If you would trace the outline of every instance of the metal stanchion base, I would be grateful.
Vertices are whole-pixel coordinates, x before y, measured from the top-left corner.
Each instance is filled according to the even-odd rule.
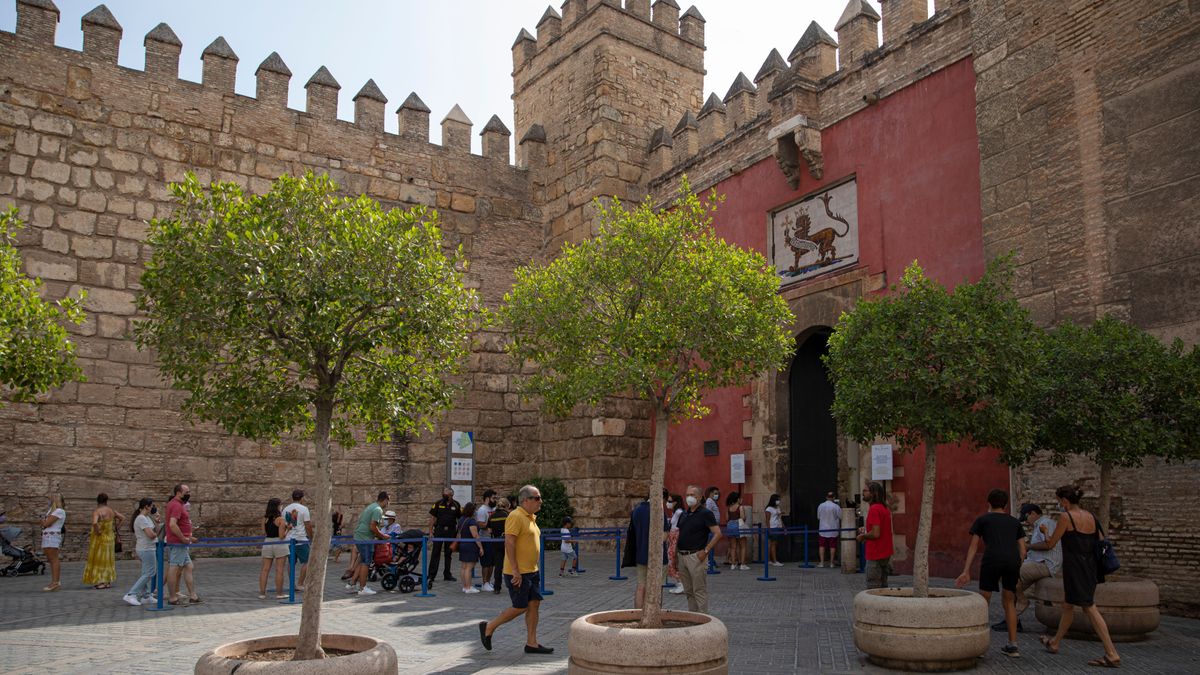
[[[160,608],[156,606],[149,607],[146,611],[154,612],[169,611],[176,608],[165,603],[164,606]]]
[[[298,598],[292,600],[281,600],[278,604],[288,605],[297,604],[302,604],[302,599]]]
[[[768,576],[762,576],[755,578],[759,581],[774,581],[778,580],[774,577]]]
[[[623,575],[616,575],[608,577],[611,580],[624,580],[628,579],[628,577]]]

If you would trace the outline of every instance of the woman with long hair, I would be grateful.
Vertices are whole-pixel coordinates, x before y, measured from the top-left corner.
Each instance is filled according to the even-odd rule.
[[[457,532],[457,540],[459,556],[461,567],[460,577],[463,585],[462,589],[464,593],[480,593],[479,589],[474,587],[472,577],[474,568],[481,558],[483,551],[483,544],[480,540],[478,524],[475,518],[475,503],[468,503],[462,510],[463,515],[459,520]]]
[[[739,491],[731,491],[726,500],[728,518],[727,526],[730,531],[729,546],[727,560],[731,570],[748,570],[747,539],[751,534],[742,513],[741,496]]]
[[[154,592],[150,582],[156,577],[156,554],[157,528],[152,516],[158,511],[151,498],[145,497],[138,502],[131,525],[135,540],[135,552],[141,562],[141,569],[139,577],[123,598],[126,603],[135,606],[141,605],[142,599],[148,597]]]
[[[1103,617],[1093,602],[1096,585],[1104,580],[1100,577],[1095,551],[1100,539],[1099,525],[1093,514],[1081,508],[1082,490],[1075,485],[1063,485],[1056,490],[1056,497],[1063,511],[1058,517],[1054,533],[1044,541],[1030,546],[1036,550],[1051,550],[1062,540],[1062,560],[1061,571],[1064,593],[1059,625],[1053,637],[1041,636],[1040,640],[1048,652],[1057,653],[1062,640],[1071,626],[1075,607],[1079,606],[1103,644],[1104,653],[1102,657],[1089,661],[1087,665],[1114,668],[1120,665],[1121,658],[1114,645]]]
[[[108,497],[106,493],[100,493],[96,498],[97,506],[93,511],[88,553],[83,578],[83,582],[97,589],[108,589],[116,579],[115,562],[116,530],[125,519],[123,515],[108,506]]]
[[[781,502],[781,498],[779,494],[775,493],[770,496],[765,511],[767,515],[768,523],[768,527],[772,532],[768,532],[769,546],[769,563],[773,566],[783,566],[778,560],[777,550],[779,541],[783,535],[782,532],[774,532],[784,527],[782,519]]]
[[[63,542],[65,521],[67,516],[62,495],[56,491],[48,496],[48,508],[41,522],[42,532],[42,548],[51,570],[51,583],[44,587],[43,591],[52,592],[60,589],[60,549]]]
[[[265,538],[261,553],[262,562],[259,581],[259,599],[266,599],[266,587],[272,566],[275,566],[275,582],[277,599],[283,599],[287,597],[283,590],[285,569],[289,555],[289,549],[286,544],[274,543],[282,541],[284,524],[284,520],[280,509],[281,502],[280,498],[270,498],[267,503],[265,512],[263,530]]]

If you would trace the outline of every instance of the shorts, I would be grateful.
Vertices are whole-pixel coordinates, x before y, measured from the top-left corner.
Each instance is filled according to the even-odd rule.
[[[640,565],[636,565],[636,577],[638,585],[645,585],[648,573],[648,565],[642,565],[638,564]]]
[[[369,566],[373,563],[374,557],[374,544],[355,544],[355,547],[358,552],[359,560],[359,564]]]
[[[980,570],[979,587],[981,591],[990,592],[998,591],[1002,588],[1007,591],[1015,592],[1020,576],[1021,565],[1018,561],[1011,563],[990,563],[982,565]]]
[[[189,547],[185,545],[179,545],[167,544],[167,562],[168,566],[184,567],[192,564],[189,551]]]
[[[887,586],[888,577],[892,572],[890,557],[876,560],[867,560],[865,569],[867,580],[867,589],[883,588]]]
[[[522,573],[520,586],[515,588],[512,584],[512,575],[504,574],[504,583],[509,592],[512,607],[518,609],[526,609],[530,602],[543,600],[538,590],[539,582],[539,572]]]
[[[836,536],[831,537],[819,536],[818,539],[818,544],[820,548],[827,549],[835,549],[838,541]]]
[[[576,552],[572,549],[568,550],[561,550],[560,552],[563,560],[568,561],[576,560],[577,556]]]
[[[42,532],[42,549],[60,549],[63,541],[63,534],[60,532]]]
[[[261,558],[266,559],[288,558],[288,548],[287,544],[273,543],[262,545]],[[266,542],[278,542],[283,540],[267,537]]]
[[[308,564],[311,547],[311,543],[306,541],[304,542],[297,541],[295,545],[296,564]]]

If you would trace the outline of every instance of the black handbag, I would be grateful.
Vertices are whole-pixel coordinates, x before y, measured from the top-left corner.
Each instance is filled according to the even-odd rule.
[[[1103,529],[1097,521],[1097,526],[1100,536],[1096,543],[1095,550],[1095,556],[1098,570],[1101,576],[1107,576],[1117,572],[1120,568],[1120,562],[1115,551],[1115,547],[1105,534]]]

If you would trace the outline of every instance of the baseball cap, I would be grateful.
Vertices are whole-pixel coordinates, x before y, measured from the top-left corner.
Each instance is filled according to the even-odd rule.
[[[1041,507],[1036,504],[1030,503],[1025,503],[1020,508],[1019,512],[1022,519],[1026,518],[1030,512],[1043,513]]]

